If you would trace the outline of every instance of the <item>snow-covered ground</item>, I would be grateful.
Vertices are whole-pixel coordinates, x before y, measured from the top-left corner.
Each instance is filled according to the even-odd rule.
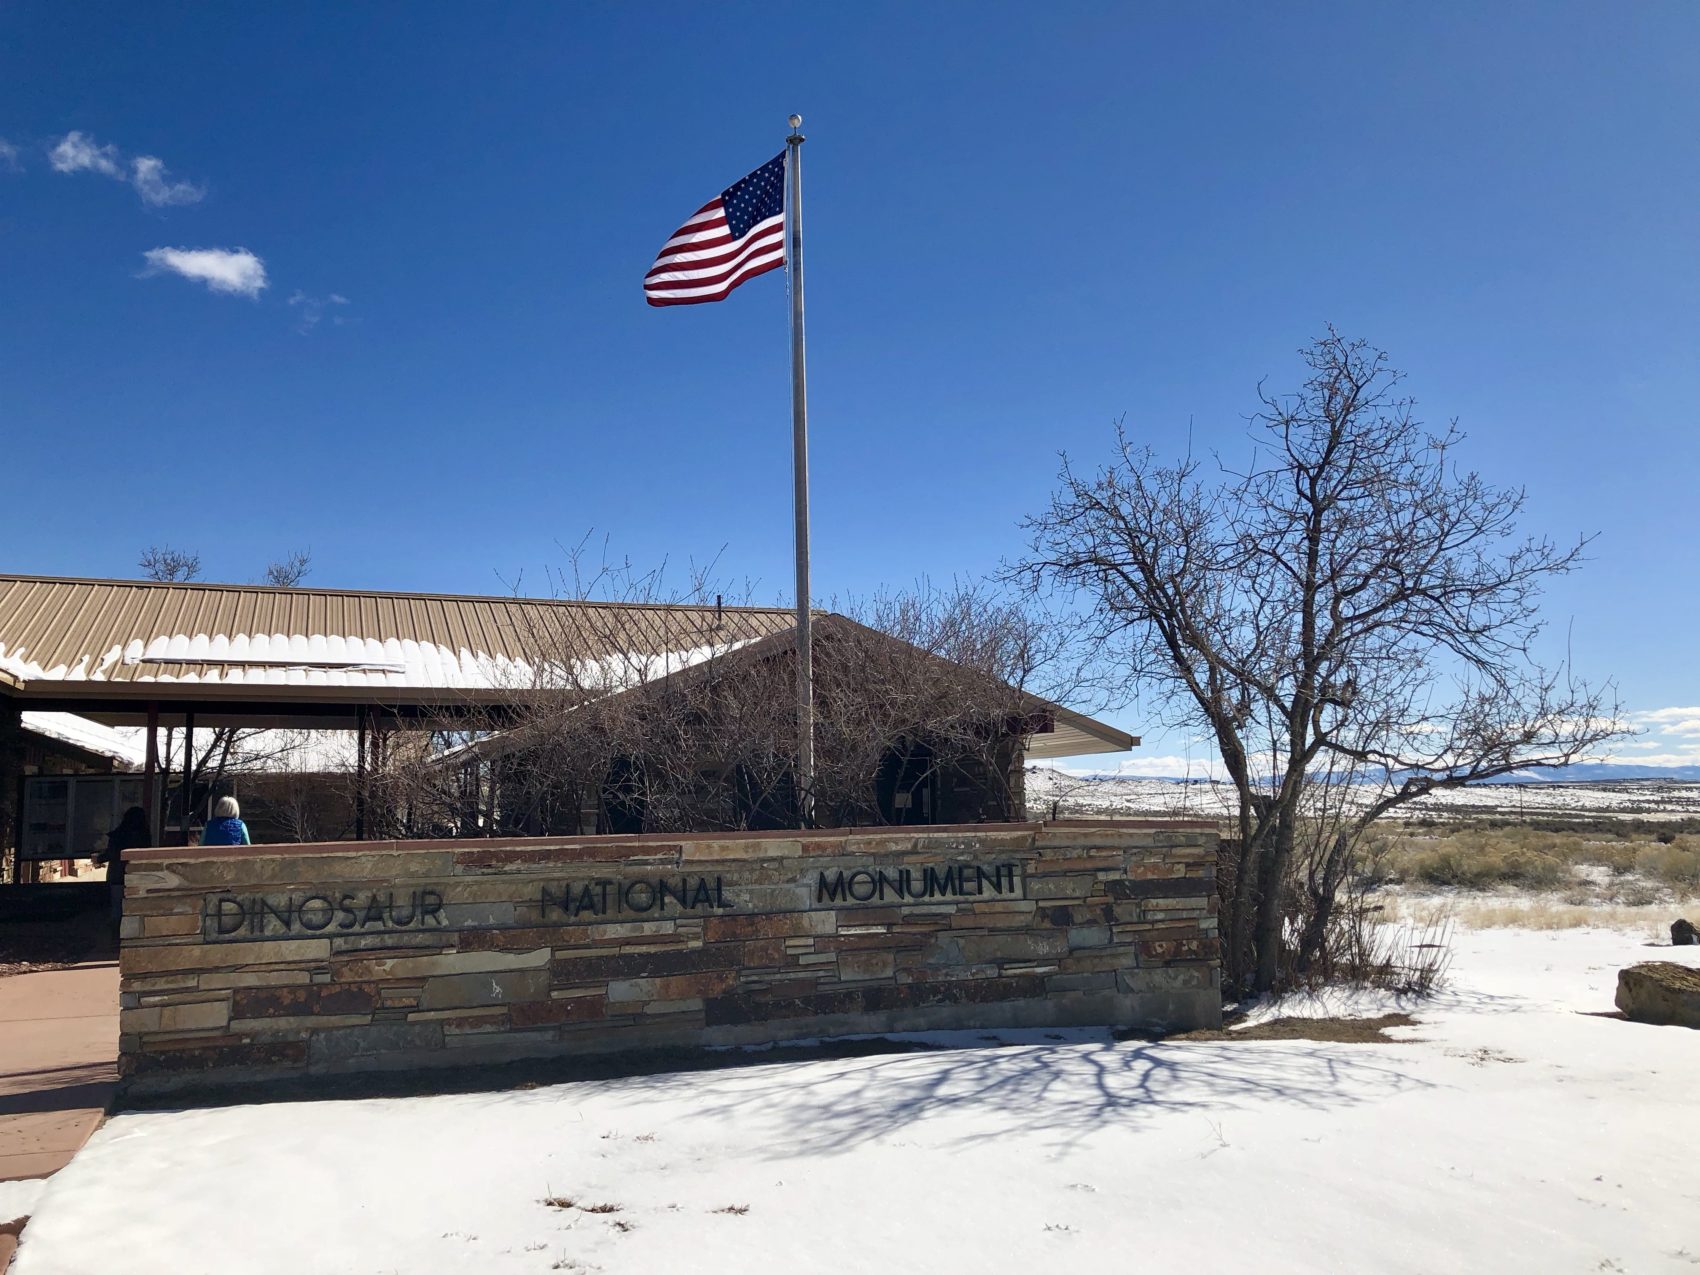
[[[1574,818],[1611,816],[1676,819],[1700,815],[1700,782],[1660,779],[1631,779],[1573,783],[1543,781],[1491,784],[1436,793],[1412,803],[1402,812],[1405,818],[1444,818],[1492,815]],[[1212,781],[1130,777],[1081,777],[1040,765],[1026,770],[1026,795],[1029,812],[1033,818],[1050,818],[1053,806],[1061,817],[1190,816],[1200,818],[1226,818],[1237,809],[1232,785]]]
[[[1027,1271],[1052,1266],[1121,1270],[1685,1272],[1700,1266],[1699,1032],[1608,1019],[1618,967],[1649,958],[1700,963],[1700,949],[1649,949],[1641,933],[1496,929],[1459,932],[1451,984],[1386,1045],[1279,1041],[1148,1044],[1077,1035],[994,1048],[963,1036],[954,1050],[746,1066],[477,1095],[246,1106],[117,1116],[38,1194],[15,1275],[356,1272]],[[1387,1010],[1383,997],[1357,997],[1352,1013]],[[1340,1004],[1313,1003],[1284,1011],[1338,1013]]]

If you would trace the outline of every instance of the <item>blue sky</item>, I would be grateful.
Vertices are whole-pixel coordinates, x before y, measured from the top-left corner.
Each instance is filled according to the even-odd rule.
[[[755,280],[720,305],[649,310],[640,280],[662,239],[695,207],[781,149],[788,111],[805,114],[816,589],[820,596],[984,572],[1022,547],[1016,521],[1047,498],[1060,449],[1093,461],[1118,416],[1161,451],[1238,442],[1260,378],[1294,384],[1297,348],[1331,322],[1390,351],[1430,419],[1459,418],[1473,466],[1530,490],[1527,526],[1559,537],[1598,532],[1591,566],[1550,592],[1548,615],[1584,673],[1612,677],[1654,733],[1625,753],[1700,762],[1699,678],[1690,656],[1700,605],[1692,563],[1700,365],[1700,9],[1688,4],[876,5],[10,5],[0,11],[0,377],[7,497],[0,505],[1,567],[39,573],[127,576],[153,541],[199,549],[211,579],[254,579],[269,558],[310,545],[318,585],[493,593],[539,576],[591,527],[642,562],[714,555],[764,601],[787,596],[790,567],[786,310],[780,275]],[[221,292],[172,271],[205,248],[252,254]],[[1182,740],[1153,734],[1145,760],[1182,753]]]

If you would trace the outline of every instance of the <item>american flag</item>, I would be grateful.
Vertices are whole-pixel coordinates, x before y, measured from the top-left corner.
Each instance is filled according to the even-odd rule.
[[[651,306],[691,304],[724,300],[741,282],[785,264],[784,217],[786,154],[782,152],[709,202],[682,225],[664,245],[644,281],[645,297]]]

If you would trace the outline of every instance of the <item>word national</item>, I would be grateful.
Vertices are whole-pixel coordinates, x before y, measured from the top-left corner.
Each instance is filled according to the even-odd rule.
[[[221,896],[210,901],[205,912],[212,937],[232,937],[245,932],[250,936],[286,933],[365,930],[376,926],[387,930],[445,926],[443,895],[434,889],[419,889],[406,892],[384,892],[241,897]]]
[[[701,909],[726,910],[734,906],[725,900],[722,877],[644,878],[629,880],[600,879],[578,885],[567,883],[554,889],[546,885],[541,887],[541,915],[546,920],[553,910],[566,917],[577,918],[583,915],[598,917],[665,912],[669,902],[679,911],[693,911]]]
[[[895,901],[903,902],[942,898],[970,898],[984,895],[1021,898],[1021,890],[1014,862],[985,867],[974,864],[959,864],[940,867],[842,870],[819,873],[815,894],[815,903]]]

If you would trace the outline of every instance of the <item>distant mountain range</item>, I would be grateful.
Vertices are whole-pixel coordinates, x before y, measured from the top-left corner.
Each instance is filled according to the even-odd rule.
[[[1558,783],[1575,784],[1638,781],[1700,782],[1700,765],[1667,767],[1614,763],[1596,763],[1560,768],[1534,767],[1485,782],[1499,784],[1535,784]],[[1204,782],[1197,777],[1171,776],[1140,776],[1161,782]]]
[[[1580,764],[1565,768],[1530,768],[1494,782],[1511,783],[1544,782],[1582,783],[1633,780],[1648,781],[1665,780],[1687,782],[1700,781],[1700,765],[1665,767],[1616,763],[1612,764]]]

